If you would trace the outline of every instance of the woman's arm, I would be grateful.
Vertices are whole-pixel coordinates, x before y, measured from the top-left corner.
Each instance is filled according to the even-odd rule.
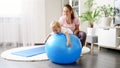
[[[75,29],[73,33],[75,34],[73,35],[77,35],[77,34],[79,31],[79,25],[75,25]]]

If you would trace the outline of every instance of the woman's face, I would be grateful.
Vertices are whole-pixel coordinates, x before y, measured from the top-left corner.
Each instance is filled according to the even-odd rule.
[[[64,7],[63,10],[63,15],[66,17],[70,17],[71,15],[71,11],[66,7]]]

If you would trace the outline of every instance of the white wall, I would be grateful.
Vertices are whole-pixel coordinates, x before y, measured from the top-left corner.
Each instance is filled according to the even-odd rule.
[[[50,33],[51,29],[50,30],[50,25],[51,21],[56,20],[58,20],[60,17],[62,13],[62,0],[46,0],[45,5],[45,10],[46,14],[45,12],[46,16],[45,14],[46,18],[46,21],[45,19],[46,23],[46,34]]]

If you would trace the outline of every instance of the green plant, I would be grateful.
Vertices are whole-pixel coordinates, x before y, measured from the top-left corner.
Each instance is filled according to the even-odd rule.
[[[93,29],[93,25],[95,21],[96,21],[98,16],[99,16],[99,12],[98,9],[91,10],[92,7],[94,3],[92,2],[95,0],[86,0],[84,4],[88,9],[87,11],[83,13],[80,17],[80,19],[82,22],[87,21],[89,21],[91,29],[92,27]]]
[[[95,0],[86,0],[84,4],[85,4],[86,8],[88,8],[89,12],[90,11],[92,6],[93,6],[93,1]]]
[[[114,12],[114,8],[112,7],[110,6],[112,5],[105,5],[98,7],[100,12],[100,15],[106,17],[108,17],[113,16]]]
[[[92,27],[93,29],[93,25],[95,21],[96,21],[98,16],[99,16],[99,12],[96,8],[94,11],[87,11],[80,16],[81,21],[85,22],[83,21],[89,21],[91,29]]]

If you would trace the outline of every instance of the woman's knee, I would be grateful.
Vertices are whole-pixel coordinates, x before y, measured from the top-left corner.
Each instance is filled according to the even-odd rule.
[[[82,46],[84,46],[86,39],[86,33],[82,31],[79,31],[77,35],[77,36],[80,40],[82,44]]]
[[[79,31],[77,35],[80,39],[86,39],[86,33],[82,31]]]

